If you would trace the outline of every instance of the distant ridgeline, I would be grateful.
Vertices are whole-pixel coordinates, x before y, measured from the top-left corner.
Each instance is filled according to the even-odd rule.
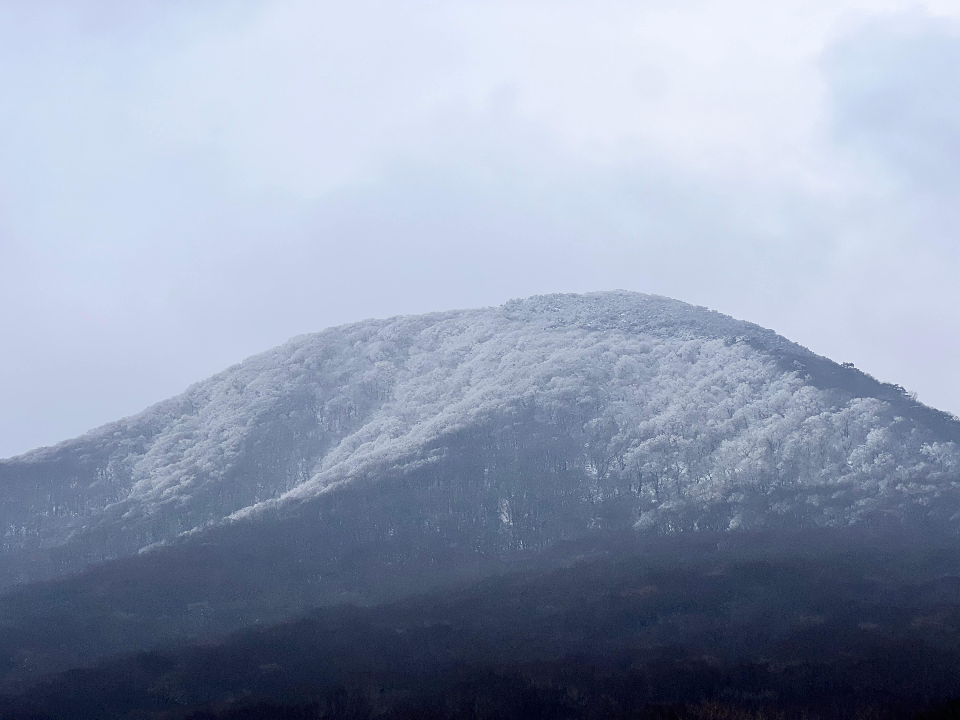
[[[330,552],[350,553],[369,543],[435,544],[504,557],[597,532],[659,532],[825,526],[910,527],[955,532],[960,522],[960,423],[952,416],[924,406],[900,388],[821,357],[761,327],[666,298],[623,292],[533,297],[492,308],[367,321],[304,335],[192,386],[184,394],[68,442],[0,462],[0,585],[68,573],[105,559],[134,555],[145,548],[196,542],[226,524],[253,529],[264,523],[321,521]]]

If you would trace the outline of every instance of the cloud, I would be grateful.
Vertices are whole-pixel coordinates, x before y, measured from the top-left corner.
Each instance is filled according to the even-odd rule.
[[[956,193],[960,185],[960,76],[955,70],[960,64],[960,27],[923,16],[907,15],[868,24],[832,47],[824,63],[830,82],[833,111],[833,134],[838,142],[884,165],[886,170],[912,192]]]

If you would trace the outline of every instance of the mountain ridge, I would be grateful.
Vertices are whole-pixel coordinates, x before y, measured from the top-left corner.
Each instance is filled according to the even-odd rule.
[[[48,446],[42,446],[5,458],[0,458],[0,463],[37,461],[45,459],[54,453],[69,449],[82,441],[135,421],[152,412],[175,407],[194,389],[222,377],[256,360],[272,356],[283,349],[328,333],[371,324],[381,325],[412,318],[443,319],[453,316],[501,310],[519,317],[532,301],[542,301],[541,312],[557,309],[557,302],[578,297],[587,299],[611,297],[641,298],[679,307],[722,320],[728,329],[744,330],[744,335],[725,334],[714,331],[713,337],[731,337],[755,346],[759,349],[785,351],[791,362],[797,358],[826,360],[833,365],[847,369],[885,389],[904,392],[901,386],[879,380],[847,363],[842,365],[817,354],[807,348],[755,323],[736,319],[706,307],[689,304],[663,296],[621,290],[581,293],[555,293],[510,300],[500,306],[434,312],[416,315],[398,315],[380,319],[373,318],[329,327],[320,331],[295,335],[280,345],[252,355],[202,380],[192,383],[182,393],[157,402],[138,412],[93,428],[75,437],[66,439]],[[952,413],[918,403],[927,409],[959,424],[960,420]],[[609,328],[597,328],[594,323],[601,317],[579,321],[581,326],[592,330]],[[655,328],[627,325],[629,329],[649,332]],[[698,327],[708,327],[705,322]]]

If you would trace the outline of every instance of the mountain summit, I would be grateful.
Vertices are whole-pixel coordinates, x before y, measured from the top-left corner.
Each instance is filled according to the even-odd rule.
[[[960,521],[960,422],[851,367],[841,366],[758,326],[667,298],[624,292],[533,297],[490,308],[371,320],[301,336],[192,386],[181,395],[69,441],[0,462],[0,527],[7,582],[57,574],[204,534],[222,525],[302,517],[362,490],[366,513],[341,530],[344,538],[440,534],[446,542],[504,553],[541,548],[585,533],[631,529],[664,533],[710,529],[906,524],[946,527]]]

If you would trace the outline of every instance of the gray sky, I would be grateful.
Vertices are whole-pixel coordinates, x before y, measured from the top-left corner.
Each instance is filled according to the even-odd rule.
[[[373,2],[186,2],[133,0],[0,2],[0,458],[61,440],[143,408],[245,357],[298,334],[368,317],[487,305],[537,293],[623,288],[667,295],[762,324],[814,350],[916,391],[925,403],[960,412],[960,3],[818,0]]]

